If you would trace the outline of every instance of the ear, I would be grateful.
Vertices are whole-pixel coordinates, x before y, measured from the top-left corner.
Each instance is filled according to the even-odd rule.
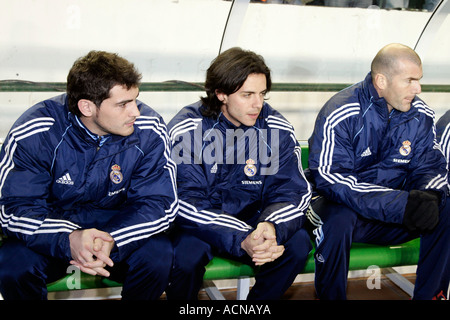
[[[379,89],[384,90],[387,88],[387,84],[388,85],[386,76],[380,73],[379,73],[375,75],[375,84]]]
[[[92,101],[86,99],[82,99],[78,101],[78,107],[82,115],[86,117],[89,117],[93,115],[95,111],[92,109],[97,107],[95,105]]]
[[[217,90],[215,90],[216,97],[223,103],[225,104],[227,99],[227,95],[224,93]]]

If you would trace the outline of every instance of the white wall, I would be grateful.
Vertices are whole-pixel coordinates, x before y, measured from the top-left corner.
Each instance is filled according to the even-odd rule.
[[[144,81],[149,82],[176,79],[198,80],[203,78],[203,69],[209,64],[209,60],[217,54],[230,3],[218,0],[41,0],[17,0],[13,1],[1,0],[0,21],[1,36],[0,41],[0,79],[24,79],[34,81],[65,81],[68,70],[75,59],[93,49],[117,52],[135,63],[144,75]]]

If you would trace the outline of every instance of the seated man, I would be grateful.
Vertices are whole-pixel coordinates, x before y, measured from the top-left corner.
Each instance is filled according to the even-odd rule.
[[[421,247],[413,299],[431,299],[441,294],[447,294],[450,277],[450,243],[449,210],[446,162],[435,136],[434,113],[417,95],[421,92],[422,65],[419,57],[411,48],[398,44],[390,44],[381,49],[372,62],[371,71],[364,80],[336,94],[324,106],[318,115],[313,133],[309,141],[309,168],[315,188],[320,196],[312,201],[312,209],[307,215],[315,226],[317,249],[315,254],[316,266],[315,284],[319,299],[345,299],[350,249],[352,242],[383,244],[397,244],[421,236]]]
[[[64,276],[71,263],[89,274],[106,276],[123,283],[122,299],[158,299],[167,286],[173,253],[170,240],[162,233],[175,218],[177,202],[175,179],[175,165],[170,158],[168,138],[162,118],[149,107],[137,100],[141,76],[131,63],[115,54],[99,51],[93,51],[75,62],[67,77],[67,93],[39,103],[26,111],[14,124],[3,145],[0,154],[0,224],[7,239],[0,248],[0,292],[5,299],[47,299],[47,284]]]
[[[302,227],[305,219],[305,211],[309,206],[311,191],[301,168],[301,149],[295,137],[293,128],[285,118],[263,100],[271,87],[270,71],[262,57],[239,48],[232,48],[219,55],[208,69],[205,83],[207,95],[198,102],[183,108],[170,122],[168,126],[171,139],[174,143],[172,156],[178,164],[177,184],[180,203],[179,214],[175,224],[179,228],[174,233],[174,264],[167,294],[169,299],[195,299],[202,284],[205,267],[215,254],[231,257],[260,267],[256,277],[256,282],[247,299],[279,299],[304,267],[311,246],[308,234]]]

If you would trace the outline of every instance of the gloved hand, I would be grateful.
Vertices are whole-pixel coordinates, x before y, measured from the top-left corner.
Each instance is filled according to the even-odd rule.
[[[412,190],[409,194],[407,203],[403,219],[403,223],[408,230],[412,232],[417,230],[421,232],[428,232],[434,229],[434,227],[439,223],[439,193],[435,191],[427,190],[429,191]]]

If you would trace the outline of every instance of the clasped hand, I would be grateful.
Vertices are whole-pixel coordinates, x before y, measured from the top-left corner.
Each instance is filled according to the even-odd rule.
[[[85,229],[81,230],[74,230],[69,236],[72,259],[70,263],[76,266],[83,272],[93,275],[99,275],[107,277],[111,274],[104,268],[107,266],[113,267],[113,262],[109,256],[114,244],[114,240],[108,233],[95,229]]]
[[[263,222],[258,224],[256,229],[250,234],[246,238],[241,244],[241,248],[245,250],[252,259],[256,266],[260,266],[268,262],[272,262],[278,258],[283,254],[285,249],[283,245],[278,245],[276,241],[276,234],[275,229],[272,223],[267,222]]]

